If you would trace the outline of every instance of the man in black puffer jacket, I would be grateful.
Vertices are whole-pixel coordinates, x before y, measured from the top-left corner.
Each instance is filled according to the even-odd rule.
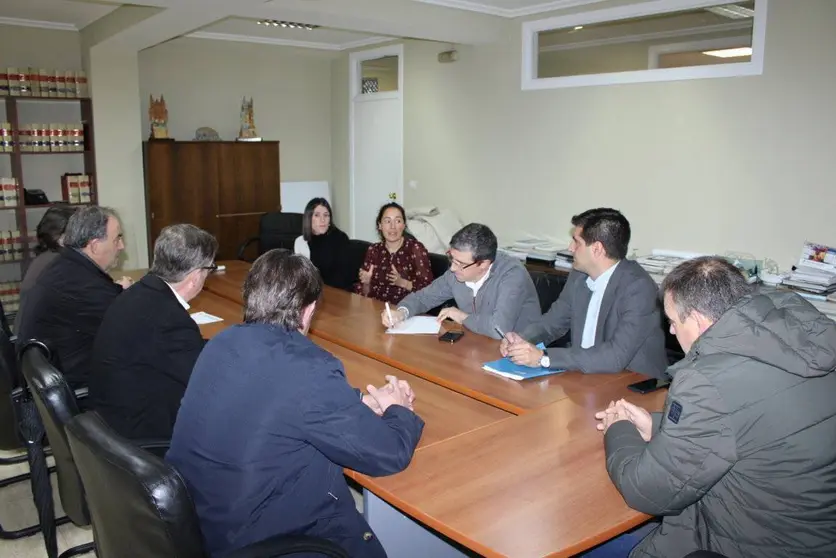
[[[605,432],[606,465],[611,478],[631,508],[663,518],[661,525],[632,550],[631,558],[679,558],[699,549],[713,551],[729,557],[790,557],[831,558],[836,556],[836,331],[836,324],[797,294],[776,291],[754,294],[734,266],[717,257],[692,259],[676,268],[662,284],[665,310],[673,332],[688,355],[668,370],[673,379],[663,413],[652,414],[623,400],[597,415]]]

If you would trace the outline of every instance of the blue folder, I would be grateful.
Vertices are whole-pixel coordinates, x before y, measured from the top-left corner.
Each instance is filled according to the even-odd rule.
[[[515,380],[521,380],[535,378],[548,375],[560,373],[566,371],[561,369],[552,369],[540,367],[535,368],[514,364],[509,358],[503,358],[498,360],[484,363],[482,368],[487,371]],[[544,343],[540,343],[536,347],[544,351],[545,348]]]

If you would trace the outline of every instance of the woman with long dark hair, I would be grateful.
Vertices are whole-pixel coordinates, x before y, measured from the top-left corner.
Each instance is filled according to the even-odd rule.
[[[325,284],[334,287],[351,290],[357,270],[352,268],[349,256],[349,240],[347,235],[332,223],[332,212],[330,204],[325,198],[314,198],[308,202],[303,215],[303,233],[301,237],[297,238],[294,247],[294,252],[309,257],[312,262],[319,270]]]

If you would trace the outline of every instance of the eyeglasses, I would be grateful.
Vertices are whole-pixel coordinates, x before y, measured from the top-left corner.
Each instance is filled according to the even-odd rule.
[[[218,270],[218,265],[214,263],[208,266],[203,266],[199,268],[207,271],[208,269],[210,273],[214,272]]]
[[[465,264],[454,259],[448,251],[447,256],[450,263],[451,268],[455,267],[462,271],[470,267],[479,263],[479,260],[472,262],[468,264]]]

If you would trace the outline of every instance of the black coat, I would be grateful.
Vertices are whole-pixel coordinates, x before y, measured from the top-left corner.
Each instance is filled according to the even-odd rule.
[[[193,366],[205,343],[195,322],[167,284],[157,276],[149,274],[132,286],[112,304],[106,313],[93,348],[91,376],[89,380],[89,406],[100,413],[105,421],[123,436],[133,439],[169,439]]]
[[[86,386],[90,368],[90,358],[94,340],[105,313],[111,304],[123,291],[121,286],[84,254],[72,249],[63,249],[58,257],[46,267],[27,293],[22,302],[18,336],[18,347],[33,338],[45,343],[51,351],[53,361],[73,388]]]

